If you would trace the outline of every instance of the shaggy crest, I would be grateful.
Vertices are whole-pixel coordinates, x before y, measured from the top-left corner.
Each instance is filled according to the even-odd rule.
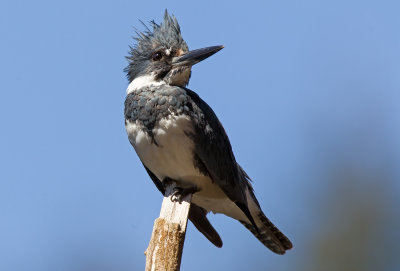
[[[188,46],[181,36],[180,27],[177,20],[174,15],[169,15],[167,10],[165,9],[164,20],[160,25],[151,20],[150,25],[154,29],[152,30],[142,22],[141,22],[147,29],[143,32],[136,30],[137,37],[133,38],[138,42],[134,46],[130,46],[129,56],[126,57],[129,62],[128,66],[124,70],[127,74],[129,81],[131,81],[142,71],[141,67],[143,67],[150,58],[152,53],[158,50],[163,49],[171,48],[176,50],[180,49],[186,53],[188,50]]]

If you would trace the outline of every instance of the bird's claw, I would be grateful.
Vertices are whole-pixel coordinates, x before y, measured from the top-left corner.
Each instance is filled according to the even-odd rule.
[[[183,200],[187,195],[192,194],[199,191],[200,190],[196,187],[186,188],[175,187],[174,190],[174,191],[171,196],[171,201],[173,202],[177,202],[182,203]]]
[[[182,188],[178,188],[176,187],[175,186],[174,191],[171,196],[171,201],[173,202],[177,202],[181,203],[183,199],[182,190]]]

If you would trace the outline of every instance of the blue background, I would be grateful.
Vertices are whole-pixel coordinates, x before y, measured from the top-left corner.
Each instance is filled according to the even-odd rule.
[[[129,45],[133,45],[134,28],[144,29],[138,20],[161,22],[165,7],[178,18],[184,38],[191,49],[222,44],[226,48],[194,67],[190,87],[212,106],[227,130],[237,159],[253,179],[256,194],[265,212],[293,241],[295,247],[284,256],[275,255],[262,246],[242,225],[222,215],[208,215],[223,238],[224,248],[215,248],[189,223],[181,270],[399,270],[400,236],[399,200],[400,124],[400,5],[398,1],[261,1],[234,2],[230,1],[163,2],[147,1],[33,1],[3,0],[0,4],[0,76],[1,80],[0,119],[0,270],[79,271],[144,270],[146,249],[155,219],[159,214],[162,197],[150,180],[129,143],[124,129],[123,106],[127,81],[123,72]]]

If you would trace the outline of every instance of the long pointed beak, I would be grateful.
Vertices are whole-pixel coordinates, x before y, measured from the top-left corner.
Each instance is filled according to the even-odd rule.
[[[224,48],[224,46],[220,45],[218,46],[214,46],[193,50],[188,52],[180,56],[173,58],[172,63],[173,66],[192,66],[201,61],[207,58]]]

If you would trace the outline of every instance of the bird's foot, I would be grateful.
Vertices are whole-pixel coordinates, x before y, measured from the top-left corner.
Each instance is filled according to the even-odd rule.
[[[200,190],[196,187],[183,188],[179,187],[174,187],[174,191],[171,196],[171,201],[176,202],[182,203],[183,200],[187,195],[192,194],[193,194],[199,191]]]
[[[173,186],[173,191],[171,195],[171,199],[173,202],[177,202],[182,203],[183,200],[187,195],[196,193],[197,192],[201,190],[195,186],[186,188],[178,187],[177,185],[177,181],[174,180],[168,177],[167,177],[163,180],[163,184],[166,191],[168,186]]]

